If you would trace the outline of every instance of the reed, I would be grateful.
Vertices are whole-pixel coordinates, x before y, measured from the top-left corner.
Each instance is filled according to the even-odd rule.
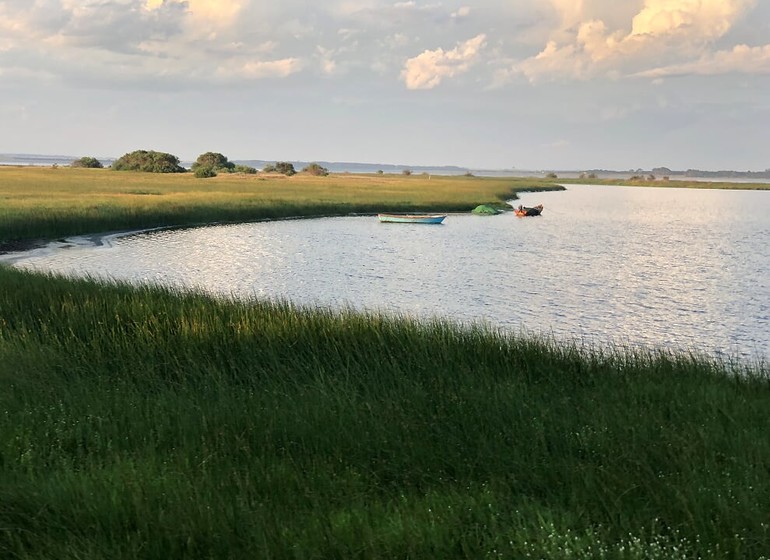
[[[51,277],[0,267],[0,544],[0,557],[17,558],[587,558],[761,558],[770,551],[770,530],[766,514],[770,496],[770,416],[766,413],[770,387],[767,364],[732,364],[697,356],[624,349],[602,349],[535,336],[510,336],[478,326],[462,327],[439,320],[421,324],[404,317],[302,308],[280,301],[233,302],[189,292]]]

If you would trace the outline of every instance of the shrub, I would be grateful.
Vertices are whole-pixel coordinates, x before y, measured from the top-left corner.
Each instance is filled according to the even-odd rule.
[[[548,172],[545,177],[549,179],[554,179],[558,178],[558,176],[557,174],[553,172]]]
[[[120,171],[136,171],[158,173],[181,173],[186,172],[185,168],[179,165],[179,159],[172,154],[154,151],[136,150],[136,151],[125,154],[112,164],[112,169]]]
[[[253,167],[245,165],[238,164],[233,168],[233,172],[238,173],[251,174],[255,174],[257,173],[257,169]]]
[[[200,165],[195,168],[194,172],[195,178],[209,178],[217,176],[217,171],[211,166],[202,166]]]
[[[93,157],[82,157],[75,160],[71,163],[71,167],[86,168],[103,168],[103,164],[97,159]]]
[[[327,176],[329,173],[328,169],[315,162],[309,164],[309,165],[302,169],[302,171],[311,175],[318,176]]]
[[[293,164],[289,162],[283,162],[279,161],[274,164],[267,164],[263,169],[264,172],[269,173],[280,173],[289,176],[296,174]]]
[[[383,170],[377,170],[377,175],[382,175],[384,174]]]
[[[404,169],[403,171],[402,169],[402,174],[406,176],[410,176],[412,173],[413,172],[409,169]]]
[[[228,158],[220,153],[206,152],[206,153],[199,155],[196,161],[192,165],[192,170],[195,171],[201,167],[210,167],[216,171],[231,172],[235,169],[235,164],[229,161]]]

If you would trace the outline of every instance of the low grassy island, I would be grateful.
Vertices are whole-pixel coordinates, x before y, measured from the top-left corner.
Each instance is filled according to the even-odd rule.
[[[741,364],[667,352],[607,350],[438,321],[419,323],[404,317],[302,308],[287,303],[230,301],[191,292],[60,278],[0,266],[0,559],[334,558],[756,559],[770,556],[770,414],[770,374],[766,364]],[[511,185],[472,178],[430,179],[432,191],[410,189],[408,184],[428,185],[427,178],[378,176],[369,190],[332,176],[298,176],[268,179],[224,174],[202,182],[188,175],[152,177],[93,169],[32,171],[38,196],[9,197],[12,228],[5,224],[0,239],[30,239],[139,226],[294,215],[308,209],[337,213],[388,205],[392,209],[472,207],[511,194]],[[2,171],[5,192],[22,183],[23,170]]]
[[[113,172],[105,169],[61,168],[4,168],[0,165],[0,198],[3,202],[0,224],[0,250],[14,249],[22,242],[54,239],[67,236],[157,227],[198,225],[217,222],[239,222],[272,219],[397,211],[469,212],[481,203],[510,209],[506,201],[516,198],[517,192],[555,190],[564,190],[561,186],[545,180],[528,178],[484,178],[457,176],[423,176],[331,174],[306,172],[288,176],[279,170],[275,173],[222,173],[202,181],[190,173]]]

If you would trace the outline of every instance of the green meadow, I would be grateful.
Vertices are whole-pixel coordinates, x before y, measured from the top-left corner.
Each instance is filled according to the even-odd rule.
[[[770,559],[770,372],[768,365],[630,348],[600,348],[436,320],[419,323],[407,317],[303,308],[284,301],[238,302],[192,292],[61,278],[0,266],[0,559],[30,559],[315,558]],[[357,179],[352,176],[270,178],[225,176],[207,180],[103,171],[0,169],[2,241],[38,239],[127,228],[395,209],[467,210],[482,202],[501,203],[517,190],[548,186],[520,180],[388,176]]]

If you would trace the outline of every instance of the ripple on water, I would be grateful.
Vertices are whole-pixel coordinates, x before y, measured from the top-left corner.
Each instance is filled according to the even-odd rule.
[[[770,355],[770,242],[770,192],[571,186],[566,192],[527,194],[521,202],[545,204],[543,217],[521,219],[508,214],[491,217],[452,214],[442,226],[380,224],[372,217],[297,220],[151,232],[111,239],[102,246],[74,242],[68,250],[54,249],[15,258],[16,266],[62,272],[195,288],[227,296],[289,299],[300,304],[362,308],[408,313],[423,317],[442,315],[464,322],[480,321],[509,330],[534,332],[597,343],[640,344],[754,358]]]

